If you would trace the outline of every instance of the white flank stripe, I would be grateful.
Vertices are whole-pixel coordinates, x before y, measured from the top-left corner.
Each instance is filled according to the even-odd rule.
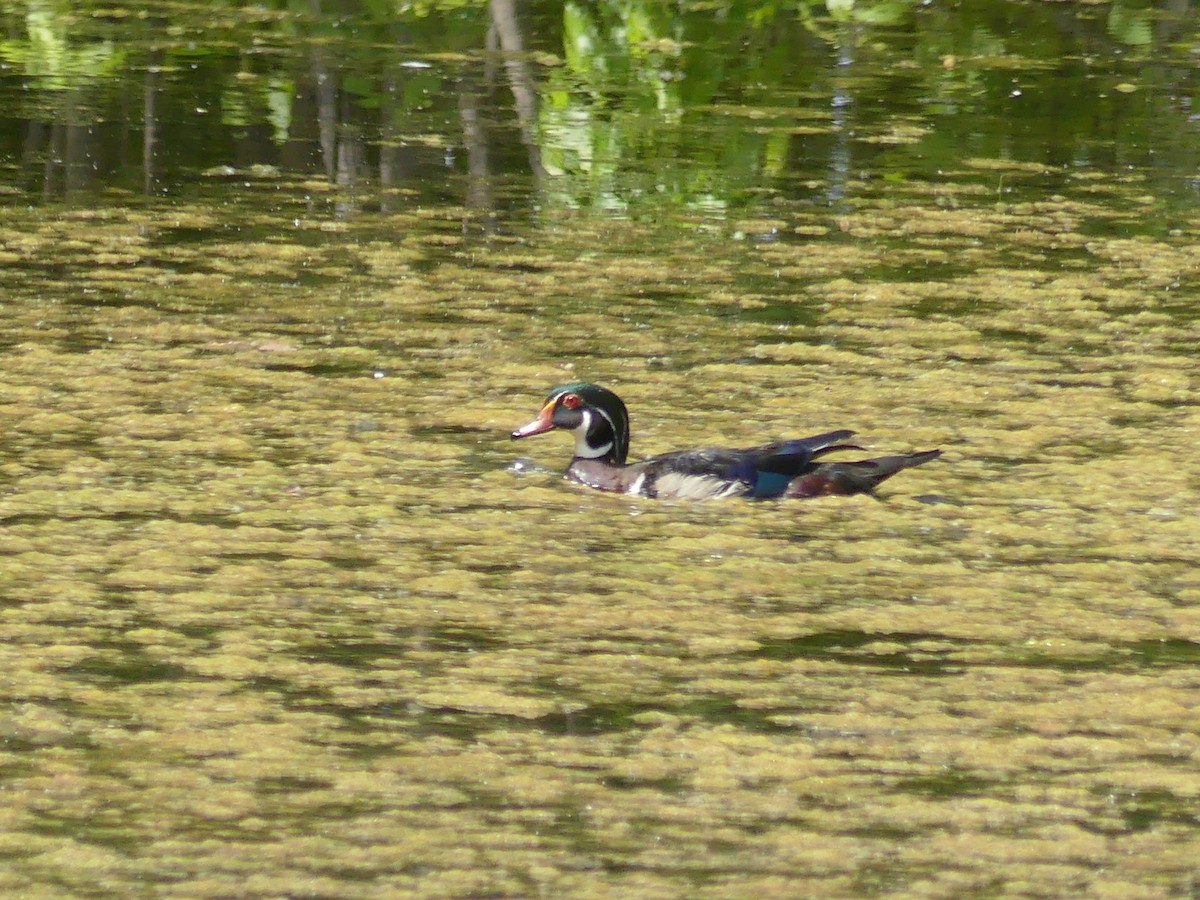
[[[655,484],[655,489],[659,498],[666,499],[673,498],[699,500],[714,499],[728,496],[741,490],[743,486],[739,482],[729,483],[724,479],[714,476],[703,476],[672,473],[666,473],[658,478]]]

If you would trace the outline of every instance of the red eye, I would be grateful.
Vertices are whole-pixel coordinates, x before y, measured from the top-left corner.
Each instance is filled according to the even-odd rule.
[[[577,394],[569,393],[564,396],[561,401],[562,406],[570,410],[578,409],[582,404],[582,400]]]

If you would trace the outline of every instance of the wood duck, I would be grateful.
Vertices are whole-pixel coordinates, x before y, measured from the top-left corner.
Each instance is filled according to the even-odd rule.
[[[839,450],[864,450],[846,442],[855,432],[842,430],[743,449],[708,448],[666,453],[628,465],[630,430],[627,408],[616,394],[596,384],[572,383],[552,390],[537,417],[510,435],[515,440],[562,428],[575,436],[575,453],[566,475],[595,489],[654,498],[709,499],[736,496],[756,499],[795,498],[866,493],[897,472],[936,459],[942,451],[936,450],[848,462],[816,462],[817,458]]]

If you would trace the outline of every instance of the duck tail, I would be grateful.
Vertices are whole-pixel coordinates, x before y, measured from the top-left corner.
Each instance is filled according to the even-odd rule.
[[[872,492],[879,484],[902,470],[921,465],[939,457],[943,451],[936,449],[911,454],[890,456],[845,463],[838,462],[817,464],[813,471],[793,480],[788,486],[785,496],[793,498],[805,498],[832,495],[848,495]]]

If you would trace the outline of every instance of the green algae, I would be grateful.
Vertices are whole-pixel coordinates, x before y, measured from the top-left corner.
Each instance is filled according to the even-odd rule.
[[[9,884],[52,881],[71,890],[194,896],[303,892],[345,896],[631,892],[640,896],[901,892],[917,896],[990,890],[1169,892],[1191,877],[1200,736],[1194,724],[1197,534],[1196,308],[1176,297],[1196,261],[1186,237],[1107,238],[1090,232],[1113,211],[1091,190],[1035,206],[931,207],[904,196],[827,218],[777,205],[769,222],[789,239],[760,245],[692,227],[567,219],[522,236],[475,243],[445,229],[449,217],[377,215],[251,242],[171,240],[181,221],[206,228],[203,210],[139,211],[136,232],[119,216],[26,214],[4,238],[25,269],[7,282],[0,368],[0,636],[9,705],[0,718],[7,804],[0,833]],[[589,493],[560,479],[571,444],[559,435],[515,446],[506,437],[554,384],[583,377],[617,387],[633,411],[634,456],[714,441],[735,445],[847,426],[873,451],[945,448],[943,461],[899,476],[874,498],[787,504],[668,504]],[[505,469],[520,451],[549,470],[517,477]],[[1142,187],[1107,185],[1124,202]],[[304,268],[333,282],[296,281]]]

